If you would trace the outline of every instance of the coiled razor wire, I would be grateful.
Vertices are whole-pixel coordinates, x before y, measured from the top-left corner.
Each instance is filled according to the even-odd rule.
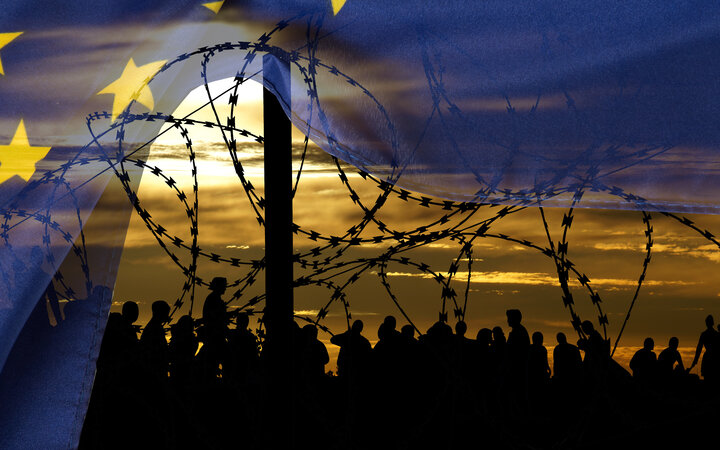
[[[66,179],[67,171],[76,166],[104,161],[120,182],[135,210],[159,245],[182,273],[185,281],[173,304],[172,313],[193,309],[196,287],[210,284],[197,273],[200,259],[230,266],[240,271],[228,287],[237,288],[227,303],[251,314],[264,300],[264,293],[241,302],[246,291],[258,278],[265,265],[264,260],[245,260],[202,250],[200,245],[197,167],[191,134],[194,127],[217,130],[226,147],[239,180],[259,225],[264,226],[265,201],[247,177],[237,147],[236,135],[263,144],[263,137],[236,126],[235,110],[241,85],[261,74],[245,72],[258,54],[269,53],[291,64],[299,71],[306,86],[311,108],[317,108],[320,127],[308,123],[299,169],[294,183],[293,194],[299,187],[308,148],[310,130],[321,130],[335,154],[345,152],[334,137],[317,94],[317,74],[321,70],[347,82],[373,103],[386,122],[394,155],[391,162],[392,172],[383,180],[361,170],[357,172],[364,182],[376,185],[380,194],[373,204],[365,204],[351,184],[339,160],[333,157],[341,183],[345,186],[351,201],[362,211],[363,218],[338,237],[293,223],[293,232],[319,244],[293,256],[295,264],[308,272],[294,280],[294,287],[317,285],[330,290],[328,301],[320,307],[316,317],[297,316],[330,331],[321,323],[333,306],[340,303],[349,326],[353,315],[346,290],[363,276],[376,273],[392,304],[408,323],[421,333],[394,292],[388,276],[388,264],[398,264],[418,271],[438,283],[440,302],[438,320],[447,322],[450,309],[458,321],[467,316],[474,257],[474,244],[481,239],[497,239],[534,249],[551,259],[555,267],[564,307],[568,310],[573,328],[584,338],[569,282],[571,275],[586,289],[606,339],[608,322],[599,292],[593,288],[589,277],[577,269],[568,256],[569,247],[568,234],[573,222],[573,212],[587,190],[606,192],[633,204],[642,215],[645,226],[646,254],[633,296],[614,346],[615,350],[637,300],[650,262],[653,243],[650,210],[660,210],[644,199],[626,192],[621,187],[605,185],[600,181],[603,177],[664,153],[670,146],[655,145],[622,154],[620,146],[610,144],[577,182],[558,188],[559,181],[574,174],[584,157],[564,162],[565,170],[560,170],[553,178],[530,189],[515,191],[500,188],[500,178],[486,182],[476,173],[476,178],[481,185],[473,202],[438,200],[402,189],[396,185],[406,164],[400,156],[394,125],[383,106],[366,87],[334,66],[317,59],[322,17],[315,21],[308,19],[307,43],[302,49],[290,51],[268,45],[273,35],[303,16],[281,22],[254,42],[228,42],[200,48],[179,56],[162,67],[160,73],[194,57],[200,57],[201,77],[209,100],[203,107],[212,109],[216,121],[199,121],[192,117],[201,107],[182,119],[158,112],[138,114],[130,113],[131,105],[111,124],[108,112],[95,112],[87,116],[87,127],[93,140],[66,163],[30,182],[22,193],[9,205],[0,210],[3,216],[0,235],[6,247],[11,247],[10,233],[26,220],[34,220],[44,225],[42,240],[45,258],[55,272],[54,280],[67,300],[77,300],[77,294],[64,280],[50,250],[54,239],[60,238],[71,245],[85,279],[85,289],[90,292],[93,285],[87,254],[80,203],[75,193],[87,183],[73,187]],[[190,241],[171,233],[145,209],[136,191],[127,165],[139,166],[145,173],[159,178],[174,192],[189,221]],[[188,194],[161,168],[133,156],[163,134],[170,131],[177,132],[185,142],[193,182],[192,193]],[[437,219],[411,230],[391,229],[377,215],[391,196],[417,206],[440,211]],[[505,217],[530,207],[537,205],[547,239],[546,247],[521,238],[492,232],[491,228]],[[232,87],[217,95],[210,95],[208,68],[217,54],[229,51],[242,52],[244,56]],[[440,241],[456,242],[460,251],[445,272],[433,271],[429,265],[404,255],[409,251]],[[433,57],[428,52],[425,56],[425,68],[434,103],[428,118],[443,117],[441,103],[457,120],[465,120],[461,110],[447,95]],[[553,241],[542,205],[543,201],[562,194],[573,194],[572,202],[562,221],[562,238],[557,242]],[[146,143],[128,152],[124,149],[125,129],[143,122],[165,122],[171,126]],[[76,210],[78,239],[52,219],[52,204],[57,199],[69,196]],[[48,207],[41,211],[28,212],[17,206],[36,189],[45,184],[53,184]],[[344,259],[349,249],[367,244],[387,244],[386,248],[373,258]],[[715,245],[720,246],[713,234],[700,228],[687,218],[667,212],[660,212],[697,232]],[[453,286],[460,264],[466,259],[468,272],[464,293],[458,294]],[[222,119],[214,102],[229,93],[229,116]],[[99,138],[116,133],[117,148],[112,152]],[[568,107],[576,112],[572,97],[565,91]],[[507,94],[508,114],[517,114]],[[86,151],[93,147],[102,155],[88,157]],[[6,270],[0,280],[9,287],[11,283]],[[99,122],[107,125],[103,132],[96,132],[94,126]],[[448,144],[460,151],[449,132]],[[601,173],[601,168],[613,164],[612,172]],[[189,255],[190,263],[182,263],[182,253]],[[586,153],[598,152],[601,147],[591,147]],[[366,232],[371,228],[378,230],[372,237]],[[489,203],[490,197],[506,206]],[[490,214],[489,218],[477,219],[479,214]],[[500,146],[500,138],[492,138]]]
[[[601,296],[586,275],[570,260],[568,234],[573,224],[574,211],[586,191],[606,192],[631,204],[640,212],[645,227],[646,255],[621,328],[614,343],[614,353],[637,300],[650,263],[653,241],[652,210],[681,223],[720,248],[720,241],[686,217],[661,210],[643,198],[601,182],[604,177],[660,155],[671,148],[668,144],[626,149],[619,145],[592,145],[579,158],[562,162],[562,168],[551,178],[530,188],[516,191],[501,188],[502,178],[487,180],[475,173],[479,188],[473,201],[459,202],[435,199],[397,187],[408,160],[401,157],[395,126],[381,102],[363,84],[333,65],[319,60],[317,55],[323,18],[308,18],[305,47],[290,51],[268,45],[273,36],[303,15],[281,22],[254,42],[227,42],[200,48],[180,55],[160,68],[159,74],[193,58],[200,59],[201,80],[208,97],[206,105],[181,118],[159,112],[131,114],[133,103],[112,123],[109,112],[95,112],[87,116],[87,126],[91,139],[71,160],[29,182],[24,190],[8,205],[1,208],[0,237],[6,247],[12,248],[10,236],[22,223],[32,220],[43,224],[42,251],[54,274],[53,283],[66,300],[78,300],[78,294],[66,283],[50,248],[58,238],[68,243],[78,260],[88,296],[93,286],[83,229],[82,208],[76,192],[93,179],[74,187],[65,177],[72,168],[100,162],[105,163],[121,184],[133,208],[162,249],[186,279],[173,303],[172,314],[193,311],[197,286],[209,286],[208,277],[201,277],[198,271],[200,259],[231,267],[238,273],[228,286],[236,289],[226,303],[250,314],[262,310],[265,294],[244,298],[265,267],[264,259],[246,260],[203,250],[200,231],[197,166],[191,133],[196,126],[217,131],[227,150],[237,176],[259,226],[264,226],[265,200],[248,178],[238,151],[237,137],[263,144],[263,137],[237,126],[235,112],[241,86],[262,73],[246,73],[256,55],[269,53],[292,65],[300,74],[310,99],[309,108],[316,109],[320,124],[304,123],[306,134],[293,194],[299,189],[312,131],[322,133],[334,154],[347,154],[334,135],[317,92],[319,71],[341,79],[371,101],[385,122],[393,151],[390,174],[382,179],[358,169],[362,183],[375,185],[380,195],[367,205],[352,185],[339,159],[333,157],[340,181],[364,217],[338,237],[294,223],[292,232],[318,244],[293,255],[293,260],[305,273],[294,280],[294,287],[324,286],[329,293],[315,317],[296,315],[298,319],[314,324],[328,333],[333,332],[323,323],[332,307],[341,307],[349,328],[353,316],[347,289],[363,277],[376,274],[394,308],[418,333],[422,333],[395,292],[389,278],[388,265],[397,264],[419,272],[438,285],[440,301],[438,319],[447,323],[450,310],[457,321],[468,317],[468,301],[477,241],[492,239],[520,245],[544,254],[554,263],[564,308],[568,311],[571,324],[581,338],[585,337],[568,280],[573,276],[586,291],[607,340],[608,316],[603,312]],[[169,232],[140,201],[128,166],[138,166],[144,173],[161,179],[172,191],[187,216],[190,240]],[[136,155],[164,133],[177,132],[185,143],[192,181],[192,193],[185,192],[171,176]],[[445,91],[436,57],[427,52],[423,61],[433,104],[426,121],[438,118],[445,124],[445,113],[462,122],[469,121]],[[392,229],[377,216],[391,196],[413,206],[437,211],[438,218],[411,230]],[[491,230],[505,218],[530,207],[537,207],[547,240],[544,245]],[[212,96],[207,75],[214,57],[223,52],[237,52],[244,55],[231,88]],[[445,271],[438,271],[408,255],[409,251],[441,241],[455,243],[460,250]],[[572,194],[572,202],[562,220],[560,241],[553,240],[542,202],[563,194]],[[127,151],[124,135],[127,127],[142,126],[144,122],[162,122],[171,125],[146,143]],[[69,198],[75,210],[76,223],[64,226],[79,230],[76,238],[52,217],[54,201]],[[47,208],[30,212],[20,208],[22,201],[43,185],[52,185]],[[379,244],[387,245],[375,257],[349,258],[348,249]],[[467,261],[467,277],[463,294],[453,288],[461,262]],[[223,119],[215,106],[217,100],[228,93],[229,115]],[[216,121],[203,121],[192,118],[201,108],[211,108]],[[575,171],[593,155],[599,155],[580,177]],[[111,149],[100,140],[115,133],[116,149]],[[446,123],[448,145],[462,154]],[[1,270],[0,281],[11,288],[10,270]],[[509,114],[521,121],[509,97],[505,95]],[[570,94],[564,90],[569,110],[578,112]],[[505,146],[499,138],[488,134],[487,138],[501,146]],[[562,187],[559,182],[569,177],[576,181]],[[89,156],[91,148],[98,150],[100,156]],[[516,146],[504,147],[511,152],[520,151]],[[189,255],[189,263],[183,262],[182,255]]]
[[[613,349],[614,354],[637,301],[651,261],[654,232],[650,210],[678,222],[720,248],[720,242],[714,234],[681,215],[665,212],[642,197],[603,183],[601,179],[667,152],[672,146],[660,144],[639,148],[616,145],[590,145],[579,158],[556,162],[561,165],[553,177],[530,188],[515,191],[502,188],[502,177],[487,180],[475,172],[478,189],[473,201],[459,202],[435,199],[400,188],[397,184],[410,158],[402,158],[395,126],[381,102],[361,82],[317,57],[324,16],[298,16],[282,22],[253,42],[226,42],[184,53],[161,67],[159,74],[197,57],[201,68],[201,82],[208,96],[206,104],[182,118],[158,112],[132,114],[133,102],[113,123],[108,111],[90,113],[85,121],[92,140],[67,162],[30,181],[11,203],[1,208],[0,240],[12,251],[11,235],[27,220],[42,224],[42,245],[38,247],[54,275],[52,284],[62,297],[72,302],[82,298],[65,280],[51,249],[60,240],[70,245],[84,279],[87,296],[94,288],[84,232],[83,209],[77,192],[102,173],[109,170],[121,184],[132,206],[160,247],[185,279],[172,304],[171,315],[192,313],[198,286],[208,287],[211,276],[199,273],[200,261],[207,261],[228,267],[237,274],[227,285],[235,290],[225,303],[251,315],[264,309],[265,293],[250,296],[246,293],[262,274],[266,260],[237,258],[204,250],[201,246],[197,157],[191,136],[195,128],[216,130],[227,151],[257,223],[263,228],[265,200],[248,178],[238,148],[238,136],[262,144],[263,137],[240,127],[235,120],[241,85],[262,74],[247,72],[256,55],[270,53],[298,70],[309,97],[310,118],[317,116],[320,124],[302,123],[305,137],[292,195],[299,190],[312,132],[324,136],[332,153],[353,160],[334,135],[318,94],[318,72],[329,74],[350,85],[373,104],[384,121],[393,153],[390,174],[381,179],[359,168],[359,183],[376,187],[378,195],[374,202],[364,203],[339,159],[333,156],[337,174],[350,199],[362,214],[362,219],[337,236],[294,223],[292,232],[318,245],[294,254],[293,261],[303,272],[293,280],[294,288],[317,286],[327,289],[327,298],[319,301],[315,317],[296,313],[296,318],[334,334],[324,322],[332,308],[341,309],[348,329],[353,318],[348,289],[362,278],[377,277],[392,306],[419,334],[423,334],[391,283],[389,265],[400,265],[436,283],[439,297],[438,321],[448,322],[450,312],[456,320],[465,320],[470,314],[468,302],[478,241],[497,240],[525,247],[545,256],[554,264],[563,305],[579,338],[585,337],[569,282],[572,276],[586,292],[607,340],[609,320],[602,307],[602,296],[592,285],[591,279],[569,257],[569,232],[574,222],[574,212],[587,191],[608,193],[633,205],[642,217],[645,239],[645,258]],[[188,220],[189,240],[171,232],[151,214],[138,194],[131,170],[133,166],[163,181],[172,192]],[[424,68],[433,103],[426,121],[440,120],[447,132],[447,144],[462,157],[461,147],[456,143],[445,116],[465,124],[469,120],[443,87],[441,59],[425,48]],[[193,192],[187,192],[161,168],[148,163],[139,153],[165,133],[177,133],[185,143]],[[435,219],[412,229],[393,229],[378,216],[390,198],[398,199],[412,207],[425,208],[438,213]],[[534,206],[540,217],[547,242],[541,243],[493,231],[505,218]],[[210,93],[208,72],[216,54],[234,51],[244,56],[231,87],[216,95]],[[457,245],[457,255],[445,270],[436,270],[410,252],[441,241]],[[268,44],[274,35],[300,19],[307,19],[306,46],[289,51]],[[542,202],[560,195],[572,195],[572,201],[561,222],[561,239],[554,241]],[[128,151],[124,136],[126,128],[141,126],[147,121],[169,124],[151,140]],[[77,186],[66,178],[71,169],[101,162],[108,167]],[[47,207],[31,212],[21,208],[24,200],[46,185],[51,185]],[[57,200],[69,200],[75,212],[74,223],[62,224],[52,217]],[[508,145],[489,131],[485,138],[512,153],[523,151],[515,144]],[[353,258],[349,249],[381,247],[373,257]],[[569,110],[576,114],[579,122],[589,126],[567,90],[563,90]],[[0,282],[11,290],[13,268],[1,267]],[[229,114],[222,119],[215,103],[228,94]],[[192,117],[204,107],[212,110],[215,121],[204,121]],[[508,95],[503,95],[512,119],[522,122]],[[11,251],[15,261],[0,261],[28,269],[29,264]],[[459,280],[458,271],[466,260],[467,280]],[[114,134],[116,145],[111,148],[100,140]],[[596,157],[580,176],[576,171],[592,157]],[[464,281],[464,292],[457,293],[455,286]],[[512,163],[511,155],[503,163],[507,169]],[[260,317],[258,333],[262,339],[263,325]],[[570,178],[574,182],[560,186],[561,181]]]

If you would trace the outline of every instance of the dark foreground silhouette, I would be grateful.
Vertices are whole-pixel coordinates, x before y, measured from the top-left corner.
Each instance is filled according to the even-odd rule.
[[[340,347],[336,377],[325,371],[329,355],[314,325],[294,326],[292,372],[286,379],[291,385],[290,411],[276,411],[266,405],[279,378],[270,376],[258,339],[249,329],[246,314],[229,315],[221,298],[226,285],[221,281],[214,281],[200,320],[184,316],[171,326],[169,344],[165,337],[170,307],[161,300],[152,305],[152,318],[138,337],[138,306],[132,302],[125,303],[121,313],[111,313],[102,344],[90,406],[82,433],[81,448],[143,448],[172,449],[279,448],[283,433],[291,433],[295,448],[352,449],[422,449],[487,448],[491,449],[660,448],[699,448],[704,441],[714,442],[718,417],[718,357],[720,336],[709,316],[692,368],[703,354],[702,378],[687,373],[677,350],[677,337],[656,358],[652,339],[632,358],[633,377],[609,357],[609,344],[585,321],[577,347],[562,333],[558,333],[551,370],[542,332],[527,333],[519,310],[507,310],[509,333],[506,340],[502,327],[478,330],[475,340],[466,337],[467,325],[458,321],[454,332],[448,324],[439,321],[417,339],[413,327],[406,324],[398,332],[395,318],[389,315],[380,326],[374,349],[363,333],[363,323],[358,320],[346,332],[332,336],[331,343]],[[290,423],[282,423],[278,417],[290,417]]]

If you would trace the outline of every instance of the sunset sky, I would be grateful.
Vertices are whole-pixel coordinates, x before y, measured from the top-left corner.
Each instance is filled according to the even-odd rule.
[[[688,365],[706,315],[719,313],[720,283],[714,273],[720,260],[718,248],[692,230],[658,214],[653,214],[653,257],[634,310],[615,358],[625,363],[647,335],[655,339],[657,352],[665,347],[670,336],[678,336]],[[506,241],[486,237],[475,241],[466,321],[472,338],[479,328],[500,325],[508,332],[504,312],[510,308],[521,308],[528,332],[543,331],[546,346],[553,347],[558,330],[574,337],[552,260],[536,250]],[[609,320],[608,335],[614,343],[637,284],[645,254],[645,229],[640,212],[578,209],[570,231],[568,256],[600,295]],[[229,156],[217,130],[194,126],[189,131],[198,157],[200,246],[207,251],[246,261],[263,257],[264,235],[235,174]],[[181,271],[161,249],[137,214],[133,214],[126,238],[112,310],[119,310],[123,301],[134,300],[140,304],[143,325],[149,318],[150,303],[161,298],[172,304],[180,292],[184,281]],[[340,235],[363,217],[362,210],[352,203],[329,156],[311,144],[294,204],[294,221],[302,227],[328,235]],[[424,331],[439,317],[441,287],[430,277],[404,265],[390,263],[388,273],[393,292],[418,328]],[[367,271],[347,292],[353,318],[365,321],[365,336],[376,341],[376,329],[386,314],[395,314],[401,327],[405,322],[380,282],[377,271]],[[155,221],[182,239],[189,239],[189,220],[174,194],[160,177],[144,172],[138,196]],[[174,178],[185,193],[193,190],[187,151],[180,133],[171,131],[154,143],[147,163]],[[429,209],[393,197],[377,216],[392,229],[410,230],[441,217],[442,208]],[[538,208],[530,208],[503,218],[492,226],[490,231],[548,247]],[[447,273],[462,245],[446,239],[403,254],[439,273]],[[260,84],[249,82],[242,87],[238,118],[239,126],[262,135]],[[263,183],[263,146],[249,140],[239,144],[239,155],[249,179],[261,194]],[[331,291],[316,286],[295,289],[295,313],[314,319],[320,309],[330,298]],[[206,280],[218,275],[233,280],[244,276],[248,270],[201,260],[197,275]],[[346,164],[349,181],[365,204],[371,204],[380,192],[373,182],[365,181]],[[597,324],[597,315],[586,293],[574,279],[571,283],[579,315]],[[335,302],[322,322],[336,333],[346,328],[343,307]],[[389,246],[388,242],[352,248],[344,259],[377,257]],[[173,115],[180,117],[207,102],[203,87],[191,93]],[[561,239],[563,209],[549,208],[545,210],[555,244]],[[453,286],[462,301],[467,281],[467,262],[461,262]],[[713,216],[692,216],[701,228],[720,230],[720,218]],[[264,291],[262,275],[235,306]],[[302,133],[294,131],[295,170],[302,150]],[[304,252],[317,244],[307,239],[295,237],[296,251]],[[199,316],[207,290],[199,287],[193,314]],[[474,221],[493,216],[497,208],[482,207]],[[213,92],[223,92],[230,84],[231,80],[211,85]],[[206,108],[193,117],[202,120],[215,119]],[[362,236],[381,234],[371,224]],[[221,118],[227,103],[225,96],[218,101]],[[178,250],[175,254],[187,264],[190,256]],[[336,356],[337,348],[327,343],[330,353]],[[307,273],[296,267],[296,277]],[[450,325],[455,323],[450,305]],[[180,313],[188,313],[187,302]],[[326,344],[330,336],[320,334]]]
[[[308,266],[295,265],[295,277],[326,285],[303,285],[294,289],[295,314],[341,333],[348,328],[347,312],[365,322],[365,336],[375,343],[379,323],[390,314],[424,332],[446,311],[449,325],[455,325],[454,310],[465,306],[469,337],[499,324],[508,333],[505,310],[519,308],[528,332],[542,331],[549,350],[560,330],[576,341],[553,258],[543,249],[564,247],[582,282],[571,273],[569,285],[579,319],[601,323],[585,282],[599,295],[610,342],[615,344],[640,278],[644,281],[615,357],[624,366],[646,337],[654,337],[658,354],[677,335],[687,366],[709,313],[720,319],[720,252],[711,233],[720,234],[720,82],[720,7],[693,3],[608,0],[604,2],[464,1],[257,0],[53,1],[4,0],[0,20],[0,373],[1,448],[76,446],[91,388],[108,309],[119,311],[126,300],[139,302],[141,326],[146,325],[154,300],[177,304],[190,274],[202,279],[191,311],[188,292],[173,320],[187,313],[199,318],[213,276],[243,281],[255,273],[252,264],[264,257],[265,235],[234,169],[226,138],[232,132],[245,177],[263,197],[262,83],[269,88],[289,82],[288,94],[275,90],[294,125],[293,164],[298,171],[305,134],[311,139],[294,203],[294,221],[302,232],[294,237],[295,252],[307,255]],[[359,236],[371,242],[352,246],[336,261],[349,266],[324,267],[342,246],[315,254],[316,237],[345,236],[369,215],[359,205],[373,206],[382,191],[366,173],[384,181],[401,168],[397,187]],[[230,307],[235,310],[266,291],[263,271]],[[41,309],[50,282],[61,299],[63,314]],[[194,150],[198,184],[197,233],[193,213],[193,169],[188,146]],[[463,211],[456,205],[479,198],[498,205]],[[335,370],[338,347],[329,344],[330,333],[320,332],[332,358],[326,370]],[[584,192],[568,230],[565,217],[580,191]],[[436,232],[465,227],[465,237],[453,240]],[[251,328],[256,329],[264,303],[254,304]],[[345,304],[333,297],[335,287],[347,284]],[[394,252],[399,261],[374,264],[381,255]],[[233,79],[244,80],[235,98],[228,93]],[[348,178],[339,177],[331,155],[340,159]],[[648,238],[652,243],[651,262],[643,273]],[[416,248],[403,247],[416,238],[429,240]],[[542,203],[549,227],[547,237],[538,203]],[[206,82],[216,109],[207,108]],[[471,255],[461,241],[473,236]],[[659,212],[674,212],[686,225]],[[201,252],[190,248],[195,233]],[[442,298],[454,290],[456,303]],[[238,101],[231,115],[228,103]]]

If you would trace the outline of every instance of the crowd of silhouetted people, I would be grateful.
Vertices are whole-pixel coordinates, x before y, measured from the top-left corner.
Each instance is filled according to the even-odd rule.
[[[587,320],[581,324],[577,346],[569,342],[565,333],[557,333],[551,369],[542,332],[528,333],[518,309],[507,310],[507,337],[502,327],[480,329],[472,340],[463,321],[451,326],[439,320],[422,335],[411,324],[398,328],[395,317],[387,316],[377,330],[378,339],[374,347],[364,335],[363,322],[355,319],[347,331],[331,336],[330,343],[339,347],[336,373],[328,372],[329,355],[314,324],[294,325],[291,358],[292,426],[272,422],[273,411],[267,407],[270,376],[259,338],[249,329],[248,315],[229,312],[222,297],[228,284],[224,278],[214,278],[200,320],[184,315],[167,329],[171,308],[164,300],[152,303],[152,317],[142,330],[135,324],[140,313],[136,302],[124,302],[121,313],[111,313],[101,347],[91,401],[81,440],[81,448],[271,448],[273,433],[291,432],[298,441],[315,442],[319,448],[457,448],[472,441],[500,448],[514,439],[541,448],[559,442],[581,442],[590,431],[574,435],[577,429],[603,428],[613,407],[613,391],[633,399],[629,408],[642,414],[673,392],[684,395],[689,391],[682,386],[699,386],[703,393],[715,391],[720,373],[720,335],[709,315],[690,368],[684,366],[675,336],[656,358],[651,337],[630,361],[632,376],[611,359],[609,342]],[[702,356],[702,380],[689,373]],[[644,420],[625,418],[631,423]]]

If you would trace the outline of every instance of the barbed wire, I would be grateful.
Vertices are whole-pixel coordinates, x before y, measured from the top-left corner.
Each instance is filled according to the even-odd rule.
[[[318,300],[315,316],[295,312],[294,319],[313,324],[329,335],[336,333],[327,323],[331,312],[340,314],[349,330],[353,316],[351,288],[361,280],[376,278],[390,305],[418,334],[423,334],[418,318],[413,316],[392,280],[391,266],[400,266],[437,288],[438,321],[448,322],[450,313],[459,322],[484,311],[470,309],[471,285],[474,279],[479,243],[493,240],[521,246],[547,257],[554,265],[562,306],[568,311],[570,324],[582,339],[581,318],[570,282],[573,277],[583,289],[607,340],[609,322],[599,290],[593,286],[589,273],[580,269],[570,256],[570,231],[576,220],[576,210],[587,192],[603,192],[628,203],[641,214],[644,226],[645,254],[639,275],[612,350],[614,354],[637,303],[650,266],[655,232],[651,212],[668,217],[720,248],[720,241],[714,234],[683,215],[668,212],[641,197],[603,182],[614,174],[660,156],[673,147],[664,143],[639,146],[594,143],[572,158],[553,162],[557,170],[547,179],[535,181],[532,187],[515,190],[503,187],[503,173],[511,168],[515,155],[523,152],[521,144],[480,126],[484,139],[506,152],[501,169],[489,180],[467,163],[478,186],[473,200],[461,202],[435,198],[401,188],[402,178],[424,136],[424,131],[410,149],[401,148],[396,126],[385,106],[368,87],[331,63],[319,59],[324,15],[299,15],[280,23],[253,42],[225,42],[187,52],[166,63],[158,74],[197,61],[207,102],[181,118],[160,112],[133,113],[134,102],[113,122],[110,112],[94,112],[85,117],[90,141],[59,166],[31,180],[9,204],[1,207],[0,239],[14,261],[0,261],[0,282],[10,291],[19,273],[47,264],[43,269],[53,273],[52,284],[67,301],[81,300],[86,296],[62,274],[53,248],[68,245],[76,262],[87,298],[95,286],[85,231],[89,211],[80,192],[105,172],[111,174],[120,184],[132,208],[183,281],[172,301],[171,316],[193,313],[199,288],[207,288],[214,273],[234,273],[227,286],[234,290],[225,303],[236,311],[258,316],[258,335],[262,340],[265,293],[250,293],[265,268],[265,259],[243,259],[205,249],[200,217],[198,158],[192,136],[195,130],[213,131],[226,150],[253,217],[260,227],[265,227],[265,199],[249,178],[240,149],[240,138],[261,145],[264,137],[241,126],[237,112],[243,84],[259,79],[263,72],[251,70],[257,55],[270,54],[291,65],[298,74],[307,94],[308,122],[295,124],[305,134],[293,185],[293,198],[301,188],[312,136],[321,136],[331,153],[352,164],[359,161],[335,134],[320,97],[318,73],[329,75],[347,85],[372,104],[389,136],[387,144],[392,151],[387,175],[373,175],[364,167],[350,169],[336,156],[331,156],[341,187],[362,218],[337,235],[294,222],[294,235],[317,245],[305,246],[291,257],[299,272],[292,283],[295,290],[316,286],[325,289],[327,296]],[[464,162],[469,160],[454,136],[452,122],[478,127],[449,94],[444,84],[441,54],[433,54],[429,46],[424,49],[423,67],[431,99],[424,125],[439,119],[448,145]],[[166,169],[150,162],[144,152],[160,137],[175,133],[184,143],[191,182],[186,187],[172,177]],[[139,173],[160,180],[176,200],[177,210],[187,220],[183,232],[174,232],[152,213],[152,205],[139,194]],[[522,212],[537,211],[546,242],[540,243],[498,231],[507,218]],[[238,53],[241,61],[231,86],[219,93],[210,92],[210,72],[215,57],[226,52]],[[393,200],[393,208],[421,209],[433,217],[411,229],[390,224],[380,216]],[[14,248],[13,233],[19,237],[28,221],[42,225],[37,248],[40,259],[25,260]],[[306,19],[306,45],[289,51],[269,44],[275,35],[292,23]],[[442,242],[456,250],[447,267],[434,267],[412,251]],[[551,227],[544,210],[548,201],[563,196],[571,198],[558,230]],[[162,128],[143,144],[128,143],[124,136],[131,127]],[[562,88],[567,107],[585,127],[593,126],[577,107],[568,89]],[[508,93],[502,93],[509,113],[519,128],[527,118],[518,113]],[[72,171],[84,167],[98,168],[90,177],[79,183]],[[44,206],[28,209],[28,199],[42,197]],[[217,103],[227,96],[228,114],[223,118]],[[210,109],[215,120],[198,120],[197,113]],[[359,192],[358,185],[378,195],[368,200]],[[463,262],[467,268],[466,280],[457,275]],[[371,256],[356,257],[352,249],[362,249]],[[528,114],[535,114],[540,100],[540,94]],[[449,377],[442,389],[450,390],[452,381]],[[534,155],[540,162],[550,160],[542,155]],[[560,232],[560,239],[553,239],[553,232]]]
[[[93,286],[84,231],[85,210],[76,193],[104,171],[110,171],[121,184],[133,208],[159,246],[182,274],[185,282],[173,302],[172,313],[192,313],[198,286],[208,287],[210,277],[200,276],[199,263],[205,260],[239,272],[228,286],[237,289],[226,302],[238,310],[252,314],[263,309],[264,292],[245,300],[246,292],[258,279],[265,266],[265,260],[236,258],[202,249],[200,232],[197,157],[191,135],[196,127],[216,131],[220,141],[224,144],[256,221],[264,227],[265,200],[247,176],[238,147],[238,137],[263,145],[263,137],[237,125],[236,111],[243,83],[257,79],[263,72],[248,73],[257,55],[270,54],[290,64],[299,73],[308,97],[309,118],[317,117],[318,123],[299,123],[305,135],[292,195],[298,192],[309,149],[311,133],[323,135],[331,153],[356,161],[335,135],[318,93],[318,75],[321,71],[347,83],[374,106],[387,130],[392,154],[389,173],[381,178],[361,169],[356,171],[360,184],[377,188],[378,198],[365,203],[338,157],[332,156],[340,182],[363,217],[338,236],[293,223],[293,233],[319,245],[294,253],[293,260],[303,273],[294,280],[295,289],[313,285],[325,287],[331,293],[314,318],[298,314],[297,319],[310,322],[331,333],[323,323],[331,308],[340,305],[349,328],[352,317],[348,289],[363,277],[376,274],[393,307],[418,333],[422,333],[393,288],[387,265],[400,264],[433,281],[439,286],[439,321],[447,322],[450,309],[457,320],[467,319],[476,242],[486,239],[501,240],[541,252],[553,261],[564,307],[570,312],[570,323],[582,338],[581,322],[569,284],[571,272],[586,292],[598,315],[596,319],[608,339],[608,315],[602,309],[600,293],[592,287],[589,276],[577,268],[568,256],[574,213],[587,190],[607,193],[632,204],[642,215],[645,226],[646,257],[613,351],[617,346],[638,298],[650,264],[654,232],[649,211],[657,211],[693,230],[719,247],[720,243],[713,234],[682,216],[662,211],[643,198],[601,182],[610,175],[666,153],[672,146],[653,143],[642,148],[592,144],[576,158],[558,162],[558,170],[548,180],[537,182],[532,188],[513,190],[502,187],[502,175],[486,181],[479,173],[473,173],[479,186],[474,200],[464,202],[436,199],[401,188],[398,183],[414,152],[402,153],[395,125],[384,105],[367,87],[334,65],[318,59],[323,17],[300,15],[282,22],[253,42],[226,42],[183,53],[163,66],[159,74],[197,58],[208,102],[182,118],[160,112],[132,113],[133,103],[113,122],[107,111],[88,114],[86,122],[92,140],[63,165],[46,173],[30,182],[11,204],[0,209],[3,218],[0,234],[5,246],[12,249],[11,234],[29,219],[43,224],[43,256],[55,274],[54,281],[68,300],[78,300],[77,292],[66,283],[53,256],[52,247],[57,238],[67,242],[78,259],[88,295]],[[172,191],[187,219],[187,236],[171,233],[145,206],[137,191],[137,171],[161,180]],[[439,118],[447,131],[448,145],[462,156],[462,149],[455,141],[446,114],[462,123],[471,121],[447,93],[441,75],[441,59],[426,49],[424,66],[432,101],[427,121]],[[161,167],[150,164],[140,153],[165,133],[177,133],[186,146],[192,192],[187,192]],[[539,245],[522,238],[491,231],[505,218],[535,206],[541,219],[548,246]],[[392,228],[378,216],[391,198],[402,201],[408,208],[417,207],[437,213],[437,217],[410,230]],[[211,94],[209,70],[216,56],[227,51],[244,54],[231,87],[218,94]],[[435,270],[408,252],[440,241],[456,244],[459,251],[445,270]],[[274,35],[300,19],[307,19],[306,46],[290,51],[269,44]],[[548,200],[563,195],[572,195],[571,203],[561,222],[561,239],[554,242],[543,205]],[[168,125],[143,145],[128,144],[124,137],[128,127],[161,125]],[[49,184],[52,188],[45,208],[30,212],[20,208],[24,200]],[[69,181],[68,174],[73,168],[102,163],[107,167],[79,185]],[[75,223],[53,220],[54,204],[68,198],[74,209]],[[463,294],[455,290],[460,263],[466,260],[468,273]],[[486,138],[513,154],[522,150],[490,132]],[[372,248],[383,246],[374,257],[355,258],[348,252],[355,248]],[[229,114],[223,118],[215,102],[227,95]],[[585,121],[568,91],[564,90],[567,107]],[[199,120],[193,116],[204,108],[212,111],[215,121]],[[508,95],[504,96],[510,115],[522,122]],[[13,284],[6,270],[0,279],[8,288]],[[114,135],[112,148],[101,139]],[[513,164],[510,155],[502,166],[507,169]]]

